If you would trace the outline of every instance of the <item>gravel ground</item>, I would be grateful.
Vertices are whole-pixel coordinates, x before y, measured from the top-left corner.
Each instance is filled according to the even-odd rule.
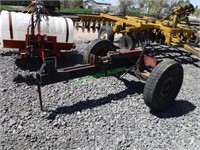
[[[97,79],[91,78],[81,82],[74,80],[49,85],[42,88],[45,112],[40,111],[39,106],[38,97],[35,86],[30,86],[24,83],[15,83],[12,81],[18,72],[23,75],[34,72],[27,69],[22,69],[16,65],[17,50],[1,50],[0,53],[0,107],[0,150],[10,149],[19,150],[36,150],[40,149],[61,150],[105,150],[110,149],[123,150],[152,150],[161,149],[166,150],[170,149],[185,150],[185,149],[196,150],[200,150],[200,100],[200,69],[199,71],[200,64],[199,59],[179,49],[155,46],[156,54],[152,49],[152,54],[160,58],[165,58],[174,59],[182,63],[184,68],[184,78],[183,85],[179,94],[176,99],[175,105],[165,112],[159,113],[152,113],[144,103],[143,98],[143,91],[144,83],[130,75],[126,75],[122,81],[113,76],[107,77],[102,77]],[[77,50],[83,50],[88,43],[76,42]],[[67,58],[72,58],[70,53]]]

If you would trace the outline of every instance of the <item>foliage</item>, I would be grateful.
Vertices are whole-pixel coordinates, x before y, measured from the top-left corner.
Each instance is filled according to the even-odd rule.
[[[198,17],[200,17],[200,8],[198,9],[196,9],[194,15]]]
[[[92,10],[90,9],[82,9],[78,7],[76,8],[61,8],[60,10],[58,9],[55,10],[58,12],[72,13],[83,14],[92,14]],[[7,5],[0,5],[0,10],[15,11],[20,11],[16,8],[14,8]]]
[[[28,0],[24,1],[19,0],[15,1],[17,0],[7,0],[5,1],[6,0],[2,1],[1,0],[0,4],[5,5],[20,6],[24,6],[26,7],[30,5],[32,0]],[[60,1],[58,0],[50,0],[52,1],[48,0],[49,1],[43,0],[43,2],[46,8],[53,10],[55,10],[56,7],[58,7],[59,9],[60,5]],[[11,7],[9,8],[5,8],[5,7],[2,9],[14,10],[14,11],[18,9],[12,9]]]
[[[138,12],[131,12],[133,13],[129,12],[128,11],[127,15],[139,17],[148,16],[150,15],[144,13]]]
[[[66,3],[67,7],[74,8],[79,7],[83,4],[83,0],[70,0],[66,1]]]
[[[14,11],[18,11],[18,9],[5,5],[0,5],[0,10]]]
[[[58,9],[56,10],[57,12],[60,11],[58,12],[71,13],[84,14],[92,14],[92,10],[91,9],[77,8],[63,8],[59,10]]]
[[[126,15],[128,11],[128,6],[129,6],[133,5],[133,1],[127,0],[119,0],[119,4],[120,12],[121,15]]]
[[[180,1],[180,5],[183,6],[188,5],[190,2],[190,0],[143,0],[138,1],[132,0],[119,0],[119,4],[120,12],[121,15],[132,14],[136,13],[135,14],[140,16],[141,14],[137,12],[139,12],[146,13],[151,16],[154,16],[158,18],[163,16],[164,15],[170,14],[174,8],[174,7],[178,7],[178,2]],[[200,16],[200,11],[197,6],[195,9],[195,14],[193,15]],[[129,9],[130,7],[131,5],[133,9]],[[133,8],[136,7],[136,9]]]
[[[159,16],[161,13],[162,9],[168,6],[167,3],[167,1],[165,0],[145,0],[145,1],[147,5],[148,11],[146,12],[150,15],[155,15]]]
[[[197,5],[195,8],[195,10],[194,15],[198,17],[200,17],[200,7],[199,9]]]

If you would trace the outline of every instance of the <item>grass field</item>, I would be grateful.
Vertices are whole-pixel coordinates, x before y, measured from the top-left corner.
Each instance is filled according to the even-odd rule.
[[[12,7],[7,5],[0,5],[0,10],[14,11],[18,11],[18,9]]]
[[[92,14],[92,10],[91,9],[87,9],[75,8],[61,8],[63,9],[58,10],[60,9],[56,9],[56,12],[70,13],[83,14]],[[21,11],[19,10],[18,9],[11,6],[5,5],[0,5],[0,10],[15,11]]]
[[[60,12],[69,13],[84,14],[92,14],[92,10],[90,9],[74,8],[63,8],[59,10],[57,9],[56,8],[56,12]]]

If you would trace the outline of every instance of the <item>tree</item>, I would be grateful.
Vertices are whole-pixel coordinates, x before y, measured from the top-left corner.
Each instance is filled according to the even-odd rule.
[[[165,0],[158,0],[154,1],[154,4],[152,8],[152,12],[151,13],[156,16],[159,17],[163,8],[164,8],[165,4]]]
[[[119,2],[120,14],[125,16],[127,13],[128,7],[132,5],[133,5],[133,1],[131,0],[119,0]]]
[[[143,3],[139,3],[140,8],[143,8],[144,6],[144,4]]]
[[[141,4],[142,3],[143,3],[147,9],[148,16],[149,15],[154,15],[159,16],[163,8],[167,8],[165,7],[169,6],[167,2],[167,0],[142,0]]]
[[[72,7],[73,8],[82,6],[83,2],[83,0],[67,0],[66,3],[68,4],[65,4],[69,7]]]
[[[149,15],[151,11],[153,6],[155,5],[156,0],[148,0],[147,5],[148,9],[148,13]]]
[[[187,0],[184,2],[189,3],[190,3],[190,0]]]
[[[194,15],[198,17],[200,17],[200,7],[199,9],[197,5],[195,8],[195,10]]]
[[[169,0],[168,3],[169,4],[168,9],[169,11],[173,11],[172,10],[176,5],[177,7],[177,1],[179,0]]]

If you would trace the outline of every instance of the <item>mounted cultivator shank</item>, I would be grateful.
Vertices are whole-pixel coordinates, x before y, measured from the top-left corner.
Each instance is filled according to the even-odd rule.
[[[189,4],[184,7],[180,6],[180,4],[178,8],[174,9],[172,13],[163,19],[159,20],[152,18],[145,17],[141,18],[128,16],[122,17],[113,16],[106,14],[100,14],[100,16],[86,15],[79,15],[80,22],[77,22],[76,25],[77,29],[81,27],[83,31],[92,29],[92,31],[96,31],[96,28],[99,32],[98,38],[107,39],[113,41],[115,33],[121,33],[122,37],[119,40],[119,46],[122,48],[132,49],[139,46],[152,42],[156,42],[158,43],[184,47],[187,50],[200,58],[200,53],[191,46],[195,46],[195,37],[196,39],[195,33],[188,25],[180,24],[179,23],[180,20],[186,17],[194,12],[194,8],[192,4]],[[170,18],[171,16],[173,20],[165,20]]]

